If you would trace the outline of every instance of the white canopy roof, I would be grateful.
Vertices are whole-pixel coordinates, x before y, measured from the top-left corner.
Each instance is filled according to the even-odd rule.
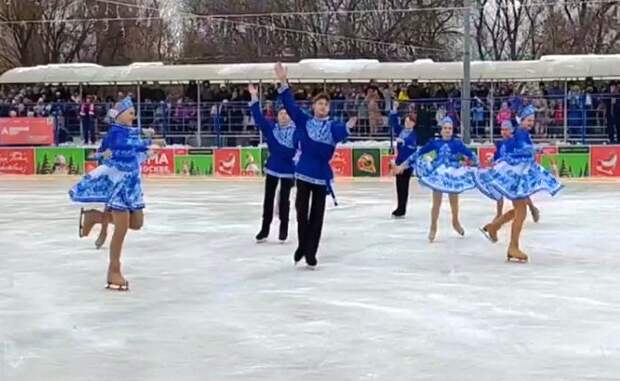
[[[36,83],[95,84],[125,84],[143,82],[175,83],[192,81],[231,82],[274,81],[273,63],[192,65],[166,65],[156,63],[135,63],[128,66],[106,67],[89,63],[63,64],[16,68],[8,71],[0,76],[0,84]],[[287,64],[289,75],[292,82],[365,82],[370,80],[385,81],[407,81],[415,79],[420,81],[449,82],[461,81],[463,76],[462,62],[434,62],[430,60],[419,60],[408,63],[382,63],[375,60],[360,59],[355,60],[313,59]],[[559,56],[543,56],[538,61],[474,61],[471,65],[472,81],[506,81],[515,80],[528,81],[574,79],[589,77],[597,79],[620,79],[620,55],[597,55]]]

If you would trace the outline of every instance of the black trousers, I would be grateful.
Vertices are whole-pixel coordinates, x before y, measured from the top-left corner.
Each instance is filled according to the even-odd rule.
[[[289,221],[290,201],[290,193],[294,183],[294,179],[284,178],[280,178],[267,174],[265,184],[265,190],[263,206],[263,224],[262,229],[268,232],[273,219],[274,200],[277,187],[279,182],[281,184],[280,188],[279,209],[279,217],[281,224],[287,226]]]
[[[298,246],[295,257],[299,260],[304,257],[309,265],[316,265],[316,256],[318,249],[321,236],[324,218],[327,192],[327,187],[323,185],[316,185],[301,180],[297,180],[297,186],[296,207],[298,227]]]
[[[615,132],[615,125],[613,116],[607,118],[607,132],[608,134],[609,142],[612,143],[615,141],[615,136],[614,138]]]
[[[396,175],[397,204],[397,208],[395,212],[404,215],[406,212],[408,199],[409,195],[410,179],[412,175],[412,168],[405,170],[402,174]]]
[[[83,133],[84,143],[88,143],[95,144],[96,141],[95,130],[94,122],[89,118],[84,118],[83,121]]]

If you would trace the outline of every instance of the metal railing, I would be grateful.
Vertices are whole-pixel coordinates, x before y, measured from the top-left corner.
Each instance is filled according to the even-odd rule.
[[[501,122],[505,119],[514,117],[518,109],[525,104],[532,104],[537,110],[537,121],[531,135],[538,141],[562,142],[587,144],[602,143],[609,141],[608,125],[620,125],[620,95],[602,94],[591,95],[581,94],[569,94],[568,96],[491,98],[484,99],[476,98],[471,101],[471,138],[476,142],[488,142],[498,138]],[[261,136],[252,119],[247,102],[202,102],[199,108],[196,103],[147,102],[140,103],[138,124],[145,128],[152,128],[170,143],[209,146],[253,145],[261,142]],[[383,100],[370,102],[359,100],[333,100],[331,104],[331,118],[344,121],[353,116],[358,116],[358,126],[353,132],[351,140],[390,140],[390,129],[387,123],[390,106]],[[93,128],[97,137],[101,137],[107,129],[104,120],[107,111],[112,107],[111,103],[95,103],[95,117],[80,117],[80,105],[76,103],[63,103],[57,102],[44,107],[33,105],[26,106],[22,113],[54,118],[61,141],[68,138],[79,139],[89,127]],[[461,100],[457,98],[431,98],[399,103],[399,111],[404,117],[413,107],[417,113],[417,125],[431,135],[438,133],[437,122],[447,114],[454,119],[457,133],[460,128],[460,112]],[[275,120],[279,106],[277,102],[263,101],[262,106],[267,119]],[[300,106],[310,114],[311,106],[309,101],[300,101]]]

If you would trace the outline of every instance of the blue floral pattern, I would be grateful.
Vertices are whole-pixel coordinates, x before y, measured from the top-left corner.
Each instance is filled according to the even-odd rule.
[[[332,134],[332,130],[331,126],[332,122],[328,120],[321,120],[313,118],[308,121],[306,127],[309,138],[316,142],[322,143],[330,145],[335,146],[336,142],[335,142]]]
[[[489,169],[478,171],[475,175],[476,185],[481,192],[491,199],[499,200],[503,197],[512,200],[518,200],[527,198],[536,193],[544,191],[552,195],[557,194],[563,187],[559,180],[535,161],[536,148],[533,144],[527,131],[520,128],[515,133],[514,137],[508,140],[502,147],[506,150],[504,155]]]
[[[111,151],[112,155],[109,159],[105,159],[101,165],[88,174],[69,191],[69,195],[72,201],[82,203],[103,203],[107,209],[121,211],[133,211],[145,208],[141,183],[140,165],[146,158],[146,152],[149,143],[140,139],[139,130],[120,126],[112,126],[100,148],[100,152]]]
[[[458,194],[476,187],[473,168],[462,166],[459,159],[466,149],[462,144],[451,141],[444,141],[438,140],[434,143],[437,156],[431,163],[423,156],[419,157],[416,164],[416,172],[419,178],[419,182],[423,185],[437,191],[445,193]],[[475,156],[469,152],[467,153],[476,161]]]
[[[277,125],[273,128],[273,134],[276,141],[281,145],[287,148],[291,149],[295,148],[293,138],[295,131],[295,126],[294,124],[289,127],[282,128]]]
[[[482,193],[495,200],[499,200],[503,197],[513,200],[525,199],[538,192],[544,191],[552,195],[557,194],[564,186],[549,172],[533,160],[504,160],[499,162],[493,167],[486,170],[482,170],[477,173],[475,178],[477,187]]]

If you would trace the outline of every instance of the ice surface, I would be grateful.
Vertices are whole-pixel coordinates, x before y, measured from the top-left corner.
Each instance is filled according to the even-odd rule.
[[[490,244],[475,230],[494,214],[494,204],[475,192],[462,196],[461,213],[467,236],[459,239],[449,228],[448,200],[444,200],[438,242],[431,245],[426,241],[431,195],[416,185],[407,220],[393,220],[388,217],[395,204],[392,182],[342,182],[336,186],[341,207],[328,209],[317,272],[301,270],[292,267],[293,244],[255,244],[252,239],[258,228],[263,184],[258,181],[223,181],[188,179],[146,179],[146,219],[143,231],[128,235],[124,259],[125,271],[133,291],[123,294],[103,290],[107,252],[94,250],[94,238],[77,239],[77,208],[68,202],[66,191],[75,179],[1,177],[0,182],[0,380],[148,380],[476,380],[617,380],[620,376],[620,183],[597,184],[571,183],[558,198],[536,197],[543,216],[540,224],[527,223],[522,245],[533,261],[529,265],[505,264],[506,231],[497,245]]]

